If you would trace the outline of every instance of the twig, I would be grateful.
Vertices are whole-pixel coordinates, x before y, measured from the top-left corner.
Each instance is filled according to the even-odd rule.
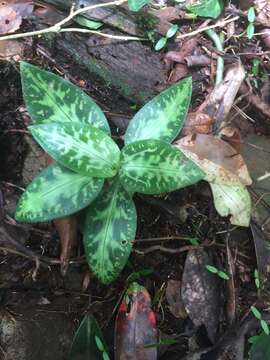
[[[239,19],[239,16],[235,16],[235,17],[223,20],[224,21],[219,21],[215,24],[200,28],[196,30],[189,33],[179,35],[175,38],[180,39],[187,37],[193,36],[205,31],[216,28],[217,27],[223,27],[227,24],[231,22],[235,21]]]
[[[130,41],[128,40],[145,41],[149,41],[149,39],[145,38],[136,37],[132,36],[126,36],[114,35],[105,33],[98,31],[86,29],[76,28],[64,28],[59,31],[60,33],[67,32],[71,32],[88,33],[95,34],[108,38],[112,39]]]
[[[205,32],[214,43],[218,51],[223,52],[223,36],[221,33],[220,37],[214,30],[210,29],[209,29],[205,31]],[[216,85],[217,85],[222,82],[223,78],[224,66],[224,60],[222,56],[218,56],[217,59],[216,79]]]
[[[51,26],[45,29],[33,31],[22,33],[7,35],[0,37],[0,41],[16,39],[29,37],[34,36],[39,36],[45,34],[51,33],[68,32],[77,32],[90,33],[97,34],[102,36],[107,37],[124,40],[146,40],[141,38],[128,36],[123,36],[111,35],[103,33],[98,31],[86,29],[74,28],[70,28],[62,29],[62,26],[69,22],[71,20],[78,15],[97,8],[112,6],[118,6],[126,2],[128,0],[117,0],[109,2],[95,5],[90,5],[86,7],[78,9],[75,12],[72,6],[68,16],[54,25]]]
[[[168,253],[175,254],[185,252],[191,250],[196,250],[202,248],[206,246],[211,246],[213,245],[211,242],[211,244],[195,246],[191,245],[184,246],[180,248],[174,248],[176,249],[169,248],[159,245],[155,245],[143,250],[139,250],[135,249],[133,251],[138,254],[143,255],[147,254],[154,251],[160,251]]]

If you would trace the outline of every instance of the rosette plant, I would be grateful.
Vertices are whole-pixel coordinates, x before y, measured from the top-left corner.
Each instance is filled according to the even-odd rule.
[[[86,257],[90,267],[103,284],[109,283],[117,277],[125,265],[131,252],[137,226],[136,209],[132,198],[134,193],[159,194],[169,192],[196,183],[204,177],[203,171],[177,148],[170,144],[179,133],[185,119],[191,98],[192,84],[191,78],[187,78],[172,86],[157,96],[141,108],[132,119],[124,137],[124,145],[121,150],[110,136],[110,129],[104,114],[97,104],[78,87],[56,75],[22,61],[20,67],[24,100],[32,121],[29,129],[35,140],[55,161],[38,175],[27,188],[17,204],[16,219],[23,222],[36,222],[47,221],[73,214],[86,207],[86,215],[83,236]]]

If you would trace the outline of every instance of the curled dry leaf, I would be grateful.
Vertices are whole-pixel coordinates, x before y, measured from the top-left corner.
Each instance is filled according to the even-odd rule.
[[[214,343],[217,331],[219,321],[220,305],[220,294],[219,279],[216,275],[211,273],[206,269],[206,265],[213,264],[212,257],[203,249],[189,251],[186,260],[182,280],[181,294],[186,311],[196,327],[205,326],[210,340]]]
[[[181,134],[184,135],[189,135],[194,133],[207,134],[212,133],[212,127],[214,122],[212,118],[207,114],[200,112],[192,112],[188,114],[184,127]]]
[[[197,164],[206,174],[205,180],[218,184],[229,185],[250,185],[252,182],[246,165],[241,155],[237,153],[235,149],[231,147],[228,143],[212,135],[199,134],[195,135],[189,135],[175,142],[176,147],[183,151],[186,156]]]
[[[210,95],[206,100],[200,107],[200,111],[203,111],[213,118],[215,122],[215,130],[224,127],[223,121],[224,122],[231,109],[234,102],[236,96],[243,81],[245,77],[245,72],[244,68],[240,62],[236,65],[234,65],[228,70],[224,79],[221,83],[214,88]]]
[[[241,134],[239,129],[238,128],[228,127],[224,127],[219,133],[219,134],[222,138],[224,140],[232,146],[230,147],[233,147],[237,153],[240,153],[241,145]]]
[[[64,276],[66,274],[68,267],[70,258],[72,254],[72,251],[76,245],[77,241],[78,226],[76,217],[73,215],[71,215],[60,219],[54,220],[54,224],[60,238],[61,248],[60,261],[61,259],[61,272]]]
[[[251,213],[251,201],[249,193],[245,186],[242,185],[232,186],[223,185],[210,183],[214,199],[215,208],[220,215],[225,217],[231,215],[230,222],[234,225],[248,227],[250,223]]]
[[[157,343],[157,339],[156,318],[155,314],[151,309],[151,302],[150,297],[146,289],[136,283],[132,283],[127,291],[121,304],[117,315],[115,329],[115,360],[155,360],[157,357],[157,347],[147,347],[147,345],[152,345]]]
[[[183,302],[181,296],[181,282],[179,281],[174,280],[170,279],[167,284],[166,289],[166,298],[169,305],[169,309],[172,314],[177,318],[181,318],[183,319],[187,317],[187,316]]]

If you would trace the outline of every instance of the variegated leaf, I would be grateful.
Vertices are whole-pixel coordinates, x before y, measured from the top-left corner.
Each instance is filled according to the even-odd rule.
[[[23,95],[28,111],[32,120],[36,124],[54,122],[66,122],[73,121],[81,122],[92,125],[110,134],[109,126],[105,116],[102,111],[96,103],[78,87],[58,76],[50,72],[45,71],[37,67],[25,62],[21,62],[20,67]]]
[[[101,190],[103,183],[103,179],[92,178],[78,174],[57,164],[52,164],[41,172],[31,183],[21,197],[17,205],[16,214],[16,219],[20,221],[31,222],[48,221],[57,218],[63,217],[72,214],[89,205],[95,198]]]
[[[137,220],[136,215],[136,209],[133,200],[121,185],[118,179],[115,179],[108,190],[104,188],[100,195],[89,208],[87,214],[84,232],[84,243],[86,256],[90,267],[103,284],[112,282],[119,274],[125,265],[132,249],[132,241],[135,237]]]
[[[204,178],[204,173],[195,163],[190,160],[179,150],[175,147],[163,141],[157,140],[142,140],[125,146],[122,151],[121,167],[119,173],[120,179],[125,188],[131,192],[138,192],[148,194],[157,194],[172,191],[195,183]]]
[[[116,173],[118,169],[118,164],[120,156],[120,151],[115,142],[106,134],[102,131],[90,125],[73,122],[67,123],[57,123],[34,125],[29,127],[33,136],[43,149],[56,160],[63,165],[78,173],[93,177],[113,177]]]
[[[158,95],[140,109],[135,115],[128,126],[125,136],[125,144],[129,144],[136,141],[146,139],[156,139],[163,140],[167,142],[173,141],[180,131],[184,123],[186,117],[190,102],[192,90],[192,78],[189,77],[172,86]]]

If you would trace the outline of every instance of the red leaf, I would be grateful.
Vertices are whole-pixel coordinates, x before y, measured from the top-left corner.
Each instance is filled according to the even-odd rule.
[[[115,333],[115,360],[155,360],[157,357],[157,347],[146,347],[149,345],[157,343],[156,317],[151,308],[151,299],[146,289],[136,283],[132,283],[126,293],[124,299],[119,308],[116,320]]]

